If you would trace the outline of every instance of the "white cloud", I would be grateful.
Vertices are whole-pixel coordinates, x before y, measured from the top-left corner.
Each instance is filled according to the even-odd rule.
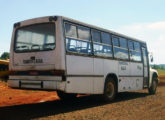
[[[156,22],[148,25],[148,28],[155,30],[157,29],[160,30],[165,30],[165,22],[163,21],[161,22]]]
[[[149,49],[149,51],[153,52],[154,56],[154,63],[159,64],[165,64],[165,21],[159,21],[161,22],[147,23],[139,23],[130,25],[122,26],[121,27],[116,29],[117,31],[117,32],[128,35],[141,40],[146,41]]]

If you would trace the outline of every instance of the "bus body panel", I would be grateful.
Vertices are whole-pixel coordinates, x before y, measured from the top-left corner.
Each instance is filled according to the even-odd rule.
[[[143,89],[143,77],[119,77],[119,79],[123,79],[119,82],[118,88],[118,92],[121,92],[133,90],[138,90]]]
[[[91,57],[78,56],[74,55],[66,55],[66,61],[67,75],[81,75],[82,77],[88,75],[93,75],[93,58]]]
[[[130,62],[123,61],[119,61],[118,64],[119,76],[129,76],[130,74]]]
[[[94,75],[104,75],[104,59],[100,58],[93,58],[93,69]]]
[[[98,58],[87,57],[72,55],[66,55],[67,69],[67,76],[70,76],[66,80],[70,82],[66,84],[66,92],[69,93],[76,93],[76,91],[79,93],[87,93],[98,94],[102,94],[104,89],[105,79],[108,74],[113,73],[117,73],[118,75],[118,67],[115,66],[118,66],[118,62],[113,60],[104,59]]]
[[[93,93],[93,75],[92,77],[93,73],[93,58],[91,57],[87,57],[72,55],[66,55],[66,62],[67,74],[67,78],[66,91],[64,92],[71,93]]]
[[[68,93],[79,93],[86,94],[84,93],[91,94],[89,93],[93,94],[93,77],[68,77],[67,79],[66,88],[65,92]]]
[[[102,94],[104,89],[104,83],[106,74],[105,76],[104,71],[104,60],[106,59],[98,58],[94,58],[94,64],[93,62],[94,66],[93,71],[94,71],[94,75],[97,75],[92,79],[94,80],[93,83],[93,93],[96,94]]]
[[[135,76],[140,77],[138,76],[143,77],[143,63],[140,63],[130,62],[130,76]]]

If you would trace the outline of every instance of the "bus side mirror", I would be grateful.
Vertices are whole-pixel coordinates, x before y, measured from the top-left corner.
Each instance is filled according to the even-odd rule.
[[[151,53],[150,58],[151,62],[155,61],[153,59],[153,55]]]
[[[153,57],[152,55],[151,62],[153,62]]]

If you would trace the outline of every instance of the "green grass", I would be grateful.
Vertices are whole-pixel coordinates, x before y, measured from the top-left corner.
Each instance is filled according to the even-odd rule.
[[[159,75],[165,75],[165,70],[161,70],[159,69],[157,70]]]

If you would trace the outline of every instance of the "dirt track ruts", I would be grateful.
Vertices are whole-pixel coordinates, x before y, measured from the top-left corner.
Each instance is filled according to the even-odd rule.
[[[140,119],[147,120],[164,120],[165,118],[165,86],[163,86],[163,85],[158,87],[156,95],[149,95],[147,91],[148,90],[143,90],[136,92],[130,92],[120,93],[116,99],[113,103],[105,103],[101,101],[98,97],[99,96],[87,96],[79,98],[73,101],[69,101],[65,102],[57,100],[58,101],[56,101],[34,104],[21,105],[8,107],[1,107],[0,110],[0,120],[19,120],[38,119],[45,120],[43,119],[56,120],[88,120],[88,119],[93,120],[101,120],[99,119],[110,120],[108,119],[114,120],[118,119],[119,120],[128,120],[137,119],[142,120]]]

